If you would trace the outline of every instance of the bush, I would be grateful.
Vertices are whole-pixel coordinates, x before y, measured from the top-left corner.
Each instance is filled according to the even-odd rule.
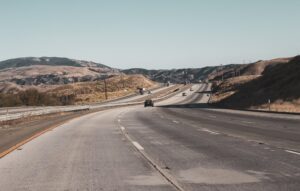
[[[0,107],[4,107],[21,106],[23,105],[30,106],[57,105],[62,105],[62,104],[59,99],[55,95],[51,95],[44,93],[42,93],[35,89],[29,89],[15,94],[0,94]]]

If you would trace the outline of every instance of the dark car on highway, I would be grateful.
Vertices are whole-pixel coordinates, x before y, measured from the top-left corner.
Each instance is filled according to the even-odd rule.
[[[145,99],[144,106],[144,107],[148,107],[149,106],[153,107],[154,105],[154,104],[153,100],[149,99],[147,99],[146,101]]]

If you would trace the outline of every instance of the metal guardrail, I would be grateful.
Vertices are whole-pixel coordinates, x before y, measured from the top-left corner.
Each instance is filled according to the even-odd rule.
[[[77,111],[89,110],[90,109],[89,106],[85,105],[86,106],[78,106],[64,107],[54,108],[56,107],[47,108],[39,110],[33,111],[19,112],[21,113],[8,114],[0,115],[0,121],[7,121],[12,120],[29,117],[32,116],[36,116],[49,114],[62,112]]]

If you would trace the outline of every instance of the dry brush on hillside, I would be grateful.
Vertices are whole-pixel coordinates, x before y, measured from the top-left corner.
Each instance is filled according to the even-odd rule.
[[[256,109],[290,112],[300,112],[300,56],[297,56],[287,63],[281,63],[269,66],[265,69],[261,76],[251,76],[233,79],[228,79],[215,88],[215,93],[213,97],[212,102],[216,103],[221,106],[233,108]],[[268,104],[270,99],[270,105]]]

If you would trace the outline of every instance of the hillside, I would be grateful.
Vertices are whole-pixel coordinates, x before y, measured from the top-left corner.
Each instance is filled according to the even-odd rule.
[[[76,82],[83,82],[100,80],[110,76],[119,75],[120,71],[98,63],[87,61],[77,60],[65,58],[53,57],[28,57],[24,58],[20,58],[12,59],[0,62],[0,83],[1,81],[0,90],[4,90],[7,92],[13,83],[19,86],[35,86],[68,84]],[[164,70],[150,70],[139,68],[135,68],[122,70],[123,73],[128,74],[141,74],[154,81],[164,83],[168,81],[175,83],[183,83],[187,81],[193,82],[197,82],[205,80],[217,80],[226,79],[237,76],[250,75],[260,75],[266,67],[288,62],[291,58],[280,58],[271,60],[257,62],[249,64],[232,64],[221,66],[212,66],[200,68],[188,68]],[[17,87],[13,89],[19,89]]]
[[[270,98],[271,104],[271,110],[276,111],[300,112],[300,56],[296,56],[286,63],[285,62],[267,66],[263,72],[261,76],[252,77],[252,79],[245,80],[243,84],[239,79],[235,83],[233,79],[229,79],[223,82],[220,86],[216,87],[215,91],[216,91],[212,101],[217,103],[222,106],[229,107],[239,108],[260,109],[269,109],[268,101]]]
[[[152,80],[155,81],[163,83],[169,81],[173,83],[182,83],[186,81],[197,82],[208,79],[214,79],[221,76],[222,72],[223,73],[229,72],[231,76],[232,71],[237,70],[241,67],[243,67],[243,65],[233,64],[229,64],[231,65],[219,66],[214,66],[199,68],[187,68],[181,69],[159,70],[150,70],[138,68],[134,68],[125,70],[121,70],[126,74],[141,74],[146,76]],[[227,77],[227,75],[224,76]]]
[[[265,68],[269,66],[273,66],[279,64],[287,63],[293,58],[276,58],[278,59],[265,60],[261,60],[251,64],[247,65],[241,72],[242,75],[260,75],[264,72]]]
[[[32,86],[55,85],[60,85],[78,82],[82,82],[99,80],[115,75],[119,75],[119,71],[99,63],[70,59],[66,58],[50,57],[43,57],[39,58],[33,57],[22,58],[12,59],[0,62],[0,92],[6,92],[18,90],[24,88],[21,86]],[[10,87],[13,87],[11,91]]]
[[[232,64],[217,66],[211,66],[200,68],[185,68],[181,69],[159,70],[150,70],[139,68],[134,68],[130,69],[122,70],[125,74],[141,74],[146,76],[152,80],[164,83],[168,81],[175,83],[182,83],[186,81],[197,82],[205,80],[210,80],[212,81],[226,79],[238,76],[261,75],[265,69],[265,68],[279,64],[288,62],[293,58],[276,58],[278,59],[266,60],[261,60],[253,63],[247,64]]]
[[[105,69],[111,69],[111,68],[102,64],[88,61],[77,60],[73,59],[57,57],[26,57],[22,58],[19,58],[11,59],[3,61],[0,62],[0,70],[8,68],[14,68],[38,65],[58,66],[65,66],[84,67],[93,67]]]
[[[16,106],[29,105],[33,106],[36,105],[60,105],[79,104],[88,103],[101,102],[106,100],[105,91],[104,80],[99,80],[91,82],[80,82],[64,85],[44,85],[42,88],[37,86],[24,86],[17,91],[13,93],[0,93],[0,107]],[[114,76],[106,79],[107,90],[108,100],[113,99],[132,94],[139,91],[136,89],[142,87],[148,89],[153,88],[158,86],[158,84],[148,79],[141,75],[124,75],[122,76]],[[9,84],[15,88],[17,88],[14,84]]]
[[[7,60],[0,63],[0,106],[38,105],[63,105],[85,103],[96,102],[100,102],[106,99],[104,91],[104,79],[106,79],[107,85],[107,94],[109,99],[112,99],[131,94],[136,91],[138,87],[149,88],[156,86],[157,84],[141,75],[129,75],[121,74],[118,70],[98,63],[65,58],[51,57],[40,57],[42,58],[27,57]]]
[[[102,79],[101,81],[87,82],[83,82],[71,84],[60,86],[51,90],[46,93],[50,94],[54,94],[60,97],[68,96],[70,97],[74,96],[74,102],[78,104],[79,103],[87,103],[100,102],[105,100],[105,89],[104,82]],[[131,94],[138,91],[136,89],[142,87],[147,89],[155,87],[157,84],[141,75],[126,75],[122,76],[116,76],[106,79],[108,95],[108,99],[113,99]]]

